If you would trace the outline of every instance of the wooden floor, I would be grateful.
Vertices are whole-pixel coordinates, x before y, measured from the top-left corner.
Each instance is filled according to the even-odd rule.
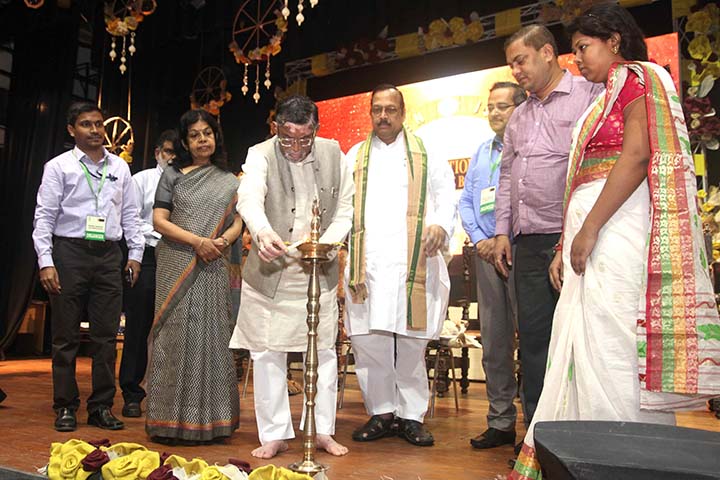
[[[460,399],[460,411],[455,413],[452,396],[437,399],[435,419],[425,419],[436,440],[435,447],[416,448],[399,438],[388,438],[368,443],[353,442],[350,437],[352,430],[367,419],[355,378],[349,375],[344,408],[338,411],[336,439],[351,449],[346,457],[336,458],[319,451],[315,459],[331,467],[326,476],[331,480],[345,479],[380,480],[487,479],[508,471],[507,462],[512,456],[512,448],[508,446],[484,451],[473,450],[468,440],[485,429],[487,405],[483,383],[471,383],[469,393]],[[0,386],[9,396],[0,406],[0,465],[24,471],[33,471],[47,462],[51,442],[62,442],[72,438],[91,440],[107,438],[112,442],[129,441],[141,443],[154,450],[179,454],[187,458],[200,457],[211,463],[226,464],[229,457],[248,460],[254,468],[269,463],[284,466],[303,459],[300,435],[290,443],[290,450],[270,461],[260,461],[251,457],[250,452],[257,444],[256,430],[251,389],[245,399],[241,399],[241,427],[226,444],[197,447],[168,447],[150,442],[144,431],[144,419],[125,419],[126,429],[114,433],[85,425],[86,413],[81,407],[78,431],[60,434],[53,429],[52,388],[49,359],[0,361]],[[709,411],[678,414],[678,425],[720,431],[720,422]],[[89,394],[90,360],[82,357],[78,364],[78,375],[83,401]],[[300,419],[302,395],[290,397],[294,418]],[[118,392],[114,410],[118,417],[122,402]],[[521,416],[518,421],[518,434],[524,433]]]

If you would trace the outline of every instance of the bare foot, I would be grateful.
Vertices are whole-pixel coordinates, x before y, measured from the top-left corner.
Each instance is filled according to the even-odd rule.
[[[289,445],[283,440],[273,440],[253,450],[251,453],[252,456],[257,458],[268,459],[272,458],[278,454],[287,450]]]
[[[316,446],[335,456],[342,456],[348,453],[348,448],[336,442],[330,435],[318,434],[316,436]]]

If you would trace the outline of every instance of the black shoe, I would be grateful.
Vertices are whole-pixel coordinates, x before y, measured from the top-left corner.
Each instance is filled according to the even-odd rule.
[[[363,442],[376,440],[384,437],[393,436],[395,433],[392,428],[395,421],[394,415],[386,418],[381,415],[373,415],[363,426],[355,430],[352,435],[352,439],[355,441]]]
[[[141,407],[139,402],[129,402],[124,404],[122,411],[122,416],[127,417],[134,418],[141,417],[142,413]]]
[[[7,395],[1,388],[0,391],[0,403],[6,399]]]
[[[514,449],[514,453],[516,456],[519,455],[522,449],[523,445],[523,441],[522,441],[515,445]]]
[[[54,425],[55,430],[61,432],[66,432],[75,431],[77,427],[76,413],[73,409],[67,408],[61,408],[57,410],[57,414],[56,419]]]
[[[172,437],[156,436],[155,436],[150,437],[150,438],[152,442],[170,446],[174,446],[178,445],[178,439]]]
[[[434,439],[432,434],[423,423],[414,420],[400,419],[398,434],[410,443],[417,446],[432,446],[434,443]]]
[[[499,430],[491,427],[480,435],[470,440],[472,447],[479,449],[485,449],[494,448],[503,445],[514,445],[516,436],[515,430],[505,431]]]
[[[90,413],[89,414],[87,423],[90,425],[96,426],[100,428],[111,430],[118,430],[124,428],[124,423],[115,417],[111,412],[110,407],[100,407],[100,408]]]

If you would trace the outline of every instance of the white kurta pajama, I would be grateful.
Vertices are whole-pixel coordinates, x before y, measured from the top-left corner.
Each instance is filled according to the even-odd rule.
[[[365,207],[365,243],[366,281],[368,296],[364,303],[353,303],[349,289],[346,289],[347,330],[355,352],[357,376],[368,413],[372,415],[392,412],[399,417],[422,422],[428,404],[429,394],[424,358],[425,348],[429,340],[438,338],[447,309],[450,285],[447,267],[441,254],[427,258],[426,278],[427,327],[423,330],[411,330],[407,328],[407,218],[408,193],[407,154],[403,132],[388,146],[373,135],[367,178],[367,191]],[[427,199],[424,226],[440,225],[450,237],[455,224],[456,202],[454,178],[449,164],[428,150],[427,169]],[[348,163],[354,167],[360,143],[349,150],[347,157]],[[346,285],[349,277],[349,261],[345,273]]]
[[[252,352],[255,409],[260,441],[264,444],[270,441],[295,438],[287,393],[286,372],[286,352],[305,352],[307,348],[306,310],[309,267],[301,261],[299,251],[288,252],[287,267],[282,271],[277,291],[274,297],[265,296],[246,282],[242,285],[240,306],[236,325],[229,348],[246,348]],[[318,434],[334,435],[337,385],[337,362],[334,348],[337,334],[337,287],[321,292],[318,331],[319,368],[315,413]],[[243,169],[244,173],[238,191],[238,211],[244,219],[253,238],[264,228],[271,228],[264,209],[264,201],[267,190],[267,158],[256,149],[250,148]],[[313,171],[314,153],[299,163],[289,162],[295,194],[295,214],[290,242],[309,237],[312,202],[316,194],[315,176]],[[352,174],[342,158],[340,189],[336,213],[332,223],[320,238],[320,243],[335,243],[343,240],[351,226],[353,185]]]

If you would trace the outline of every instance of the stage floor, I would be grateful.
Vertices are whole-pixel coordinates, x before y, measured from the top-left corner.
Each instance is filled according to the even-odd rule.
[[[344,407],[338,411],[336,439],[350,448],[350,453],[344,457],[333,457],[324,452],[318,452],[315,459],[331,467],[327,473],[328,479],[389,480],[491,479],[498,473],[508,473],[507,461],[513,456],[512,447],[507,446],[485,451],[473,450],[468,440],[485,430],[487,405],[484,383],[471,383],[468,394],[460,397],[460,411],[455,412],[452,394],[437,399],[435,418],[425,420],[435,437],[436,444],[432,447],[415,447],[399,438],[389,438],[367,443],[353,442],[350,437],[353,430],[367,419],[355,377],[349,374]],[[0,450],[0,465],[31,472],[47,463],[51,442],[63,442],[71,438],[90,440],[107,438],[112,442],[128,441],[140,443],[154,450],[178,454],[187,458],[200,457],[211,463],[225,464],[229,458],[245,459],[254,467],[272,463],[281,467],[302,459],[301,432],[296,431],[297,438],[290,442],[290,449],[271,460],[265,461],[250,457],[250,451],[258,445],[253,408],[252,389],[250,385],[246,398],[241,399],[241,426],[225,444],[194,447],[170,447],[150,442],[144,430],[144,418],[125,419],[126,429],[113,432],[85,425],[86,413],[81,405],[78,430],[70,433],[56,432],[53,428],[51,366],[49,358],[28,360],[12,360],[0,362],[0,386],[9,396],[0,406],[0,429],[3,444]],[[678,425],[720,432],[720,423],[711,412],[678,413]],[[90,393],[90,359],[80,358],[77,369],[83,402]],[[297,428],[302,406],[302,395],[291,396],[291,405]],[[122,402],[118,388],[114,413],[119,416]],[[518,434],[524,433],[521,415],[518,421]],[[297,371],[295,378],[301,380]]]

